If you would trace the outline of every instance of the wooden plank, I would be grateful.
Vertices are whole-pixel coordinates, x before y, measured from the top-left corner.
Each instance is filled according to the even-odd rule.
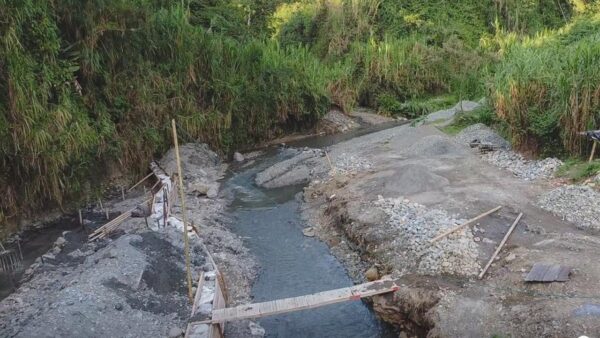
[[[520,213],[515,220],[494,253],[484,268],[479,275],[479,279],[483,278],[483,277],[488,269],[491,265],[496,257],[499,253],[510,236],[516,227],[523,215],[523,213]]]
[[[543,277],[543,282],[550,282],[555,281],[558,276],[559,272],[560,274],[561,266],[559,265],[551,265],[546,272]]]
[[[191,316],[192,317],[194,316],[198,306],[198,302],[202,293],[202,290],[204,282],[204,273],[205,272],[201,271],[199,277],[196,289],[196,293],[194,299],[192,307]]]
[[[499,206],[479,215],[469,220],[464,223],[445,232],[441,234],[430,240],[430,243],[433,243],[459,230],[470,224],[474,223],[480,219],[485,217],[497,211],[503,207]]]
[[[558,275],[555,281],[564,282],[569,280],[569,276],[571,272],[571,267],[561,266],[560,273],[559,271]]]
[[[550,268],[550,266],[545,264],[539,263],[534,263],[531,270],[525,278],[525,281],[530,282],[535,282],[542,281],[544,276],[549,268]]]
[[[237,320],[262,317],[297,311],[307,309],[314,308],[346,301],[357,300],[362,298],[395,291],[399,289],[395,282],[389,279],[386,279],[349,287],[321,292],[309,295],[287,298],[271,301],[238,306],[233,308],[213,309],[212,320],[197,323],[220,323]]]

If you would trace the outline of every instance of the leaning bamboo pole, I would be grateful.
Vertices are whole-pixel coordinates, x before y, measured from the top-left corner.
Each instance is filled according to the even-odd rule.
[[[477,278],[482,279],[485,274],[495,259],[496,257],[502,249],[504,245],[516,227],[523,215],[523,213],[520,213],[513,223],[503,239],[490,259],[484,268],[481,272]]]
[[[433,243],[459,230],[472,223],[499,210],[503,206],[499,206],[475,217],[462,224],[443,233],[430,240],[430,243]]]
[[[172,124],[173,138],[175,149],[178,173],[178,185],[180,193],[180,200],[182,209],[183,227],[184,244],[185,256],[185,261],[187,278],[188,292],[189,301],[192,302],[194,298],[192,290],[192,283],[190,263],[189,244],[189,240],[187,230],[187,221],[185,199],[184,192],[183,179],[178,143],[176,125],[175,119],[172,119]]]

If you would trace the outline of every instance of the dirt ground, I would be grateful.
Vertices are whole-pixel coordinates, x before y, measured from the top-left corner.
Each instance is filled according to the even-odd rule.
[[[600,279],[600,264],[596,264],[600,251],[600,238],[537,207],[535,203],[540,195],[558,183],[548,180],[526,181],[483,161],[466,146],[459,144],[432,126],[401,126],[357,138],[332,146],[329,150],[334,173],[323,179],[314,179],[305,190],[304,216],[356,279],[360,280],[368,267],[376,265],[381,274],[390,273],[401,280],[402,288],[396,294],[374,298],[374,309],[383,317],[415,335],[433,337],[534,337],[600,336],[600,293],[596,282]],[[428,239],[396,226],[379,201],[396,201],[400,208],[406,205],[424,206],[428,209],[464,221],[499,205],[504,207],[498,212],[483,219],[463,232],[449,237],[432,246],[428,246]],[[573,268],[569,281],[564,283],[524,283],[524,276],[536,262],[568,265]],[[459,270],[460,265],[452,265],[459,257],[449,249],[459,239],[475,250],[475,270]],[[513,221],[521,211],[524,217],[483,279],[479,280],[476,275],[489,259]],[[416,270],[434,250],[441,251],[440,267],[429,261],[430,272]],[[356,170],[335,171],[336,164],[347,162],[348,157],[367,165],[358,166]],[[426,222],[420,230],[428,230]],[[412,256],[405,252],[419,253]]]

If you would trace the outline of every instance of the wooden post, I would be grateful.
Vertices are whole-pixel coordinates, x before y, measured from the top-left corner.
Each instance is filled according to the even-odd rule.
[[[589,159],[588,163],[589,162],[591,163],[593,160],[595,155],[596,147],[598,142],[597,141],[593,141],[593,145],[592,149]]]
[[[181,201],[183,224],[184,247],[185,255],[185,260],[187,279],[188,291],[188,295],[190,303],[194,302],[193,301],[192,283],[190,267],[189,241],[187,227],[186,207],[185,202],[183,180],[179,151],[176,126],[175,119],[172,119],[172,125],[173,137],[175,149],[178,173],[179,188]]]
[[[472,223],[482,218],[495,212],[501,208],[503,206],[499,206],[486,212],[476,217],[471,219],[464,223],[441,234],[430,240],[430,243],[433,243],[450,234],[455,232]]]
[[[81,226],[83,226],[83,221],[81,209],[78,210],[79,217],[79,221]]]
[[[124,201],[125,199],[125,195],[124,188],[125,187],[121,186],[122,200]]]
[[[483,278],[483,277],[488,269],[491,265],[496,257],[499,253],[506,242],[517,225],[524,213],[520,213],[513,223],[512,225],[501,242],[496,250],[487,264],[481,272],[478,277],[479,279]]]

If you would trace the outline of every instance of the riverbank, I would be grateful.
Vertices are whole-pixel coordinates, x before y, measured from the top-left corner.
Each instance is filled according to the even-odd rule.
[[[517,336],[567,336],[592,335],[600,333],[597,312],[587,311],[600,297],[593,282],[600,277],[600,266],[588,264],[600,253],[597,245],[600,241],[589,227],[583,228],[539,207],[537,201],[557,183],[541,178],[529,180],[483,160],[477,151],[429,126],[401,126],[340,143],[329,148],[328,154],[331,165],[322,176],[313,178],[304,192],[304,217],[311,222],[313,231],[326,242],[357,279],[362,279],[367,268],[374,266],[379,274],[390,273],[402,281],[404,286],[392,296],[376,297],[374,303],[375,311],[384,318],[410,332],[421,332],[431,337],[508,335]],[[524,274],[537,262],[569,265],[574,269],[567,283],[528,284],[523,281]],[[504,206],[501,210],[466,230],[429,246],[429,240],[440,231],[493,208],[499,205]],[[475,278],[519,212],[526,214],[503,250],[482,281]]]
[[[176,337],[185,330],[192,309],[187,297],[183,251],[183,235],[175,223],[154,231],[154,221],[150,216],[148,229],[144,218],[130,218],[120,225],[118,230],[108,238],[90,242],[86,233],[79,229],[63,233],[48,253],[31,265],[18,289],[0,303],[0,335],[14,337],[53,336],[91,337],[110,336],[131,336]],[[255,273],[255,262],[240,240],[227,229],[224,211],[228,201],[218,195],[219,185],[227,167],[206,145],[186,144],[181,147],[188,219],[198,227],[202,242],[207,246],[225,277],[230,305],[249,301],[249,289]],[[200,241],[191,240],[192,280],[197,281],[199,272],[207,269],[207,259]],[[117,213],[124,212],[141,203],[148,197],[140,192],[131,198],[106,201],[103,207]],[[227,326],[230,331],[241,336],[250,336],[250,323],[245,321]],[[159,163],[166,172],[175,172],[174,151],[169,151]],[[180,206],[176,203],[173,210],[175,216],[180,218]]]

